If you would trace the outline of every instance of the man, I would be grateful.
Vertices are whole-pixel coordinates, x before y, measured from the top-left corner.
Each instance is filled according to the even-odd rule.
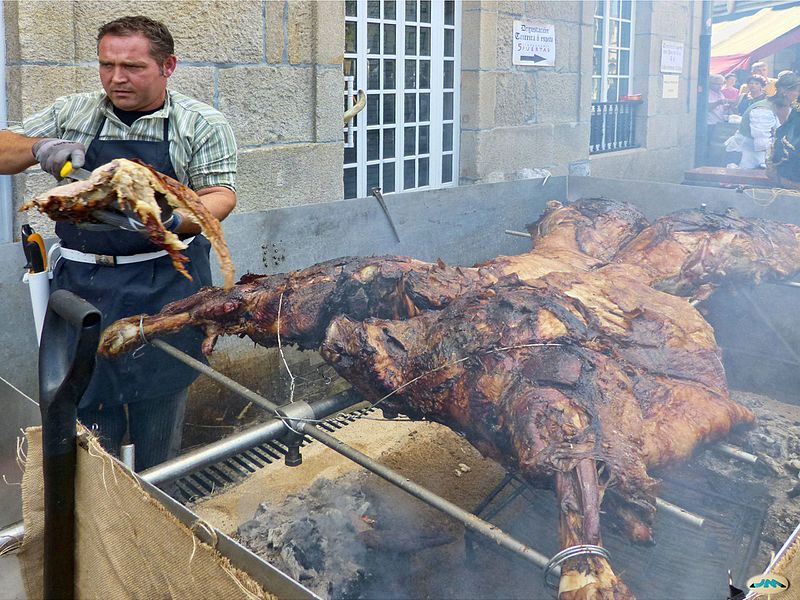
[[[13,175],[37,163],[56,178],[67,159],[76,167],[93,169],[116,158],[137,158],[194,189],[205,206],[221,221],[236,207],[235,180],[237,149],[231,127],[219,112],[200,102],[167,89],[167,81],[176,68],[173,38],[164,24],[139,15],[114,20],[99,28],[97,39],[100,78],[104,91],[59,97],[52,106],[25,120],[16,131],[0,131],[0,173]],[[104,327],[117,319],[135,314],[157,312],[165,304],[188,295],[211,283],[208,240],[199,234],[199,227],[176,211],[166,224],[189,243],[186,252],[192,283],[175,271],[168,257],[139,233],[97,225],[83,226],[61,221],[56,226],[63,257],[54,266],[53,289],[69,289],[101,309]],[[145,347],[131,357],[110,361],[98,358],[95,374],[78,408],[79,419],[89,427],[96,426],[104,447],[116,454],[127,430],[136,448],[136,468],[141,471],[177,453],[188,387],[197,373],[152,347]],[[171,343],[199,358],[200,332],[172,337]],[[95,255],[114,255],[116,265],[96,264]]]
[[[750,106],[754,103],[764,99],[767,97],[765,90],[768,84],[767,79],[759,75],[751,75],[746,82],[748,92],[744,95],[740,97],[737,103],[735,111],[737,115],[743,115]]]
[[[776,87],[777,79],[768,76],[768,65],[764,62],[755,62],[751,67],[751,75],[759,75],[763,77],[768,81],[764,91],[767,96],[773,96],[776,92]],[[739,94],[739,98],[741,101],[742,96],[748,93],[748,87],[746,82],[740,87]]]
[[[736,81],[736,76],[734,73],[730,73],[725,76],[725,84],[721,90],[721,92],[726,99],[733,101],[737,101],[739,97],[739,93],[738,88],[735,87]]]

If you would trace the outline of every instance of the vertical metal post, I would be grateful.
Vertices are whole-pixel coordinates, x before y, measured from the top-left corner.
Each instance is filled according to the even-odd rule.
[[[120,449],[120,458],[121,462],[127,466],[131,471],[135,471],[135,448],[134,444],[123,444]]]
[[[708,83],[710,64],[712,25],[712,2],[708,0],[702,0],[702,23],[699,44],[698,87],[696,114],[696,141],[694,166],[700,166],[706,161],[708,141],[707,111],[708,105]]]

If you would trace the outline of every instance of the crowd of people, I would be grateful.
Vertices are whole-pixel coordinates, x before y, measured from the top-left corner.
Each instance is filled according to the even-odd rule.
[[[727,166],[745,169],[765,169],[767,165],[767,154],[774,142],[776,130],[787,121],[792,111],[792,106],[800,95],[800,77],[792,70],[781,71],[776,78],[770,77],[768,65],[762,61],[752,64],[750,76],[737,89],[735,73],[709,75],[709,85],[707,119],[709,143],[714,139],[717,126],[726,122],[738,125],[737,131],[724,142],[725,151],[729,153],[741,153],[741,159]]]

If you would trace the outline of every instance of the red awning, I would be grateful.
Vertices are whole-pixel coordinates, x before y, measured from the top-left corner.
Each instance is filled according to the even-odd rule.
[[[800,6],[794,6],[783,10],[767,8],[747,17],[734,21],[714,25],[712,30],[711,73],[726,74],[737,69],[748,69],[753,62],[776,53],[787,47],[800,42]]]

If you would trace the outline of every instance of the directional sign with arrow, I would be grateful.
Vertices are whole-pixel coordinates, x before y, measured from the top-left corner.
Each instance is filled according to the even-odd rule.
[[[512,61],[513,65],[542,67],[555,66],[555,27],[553,23],[539,22],[514,21],[512,35],[513,48]]]

